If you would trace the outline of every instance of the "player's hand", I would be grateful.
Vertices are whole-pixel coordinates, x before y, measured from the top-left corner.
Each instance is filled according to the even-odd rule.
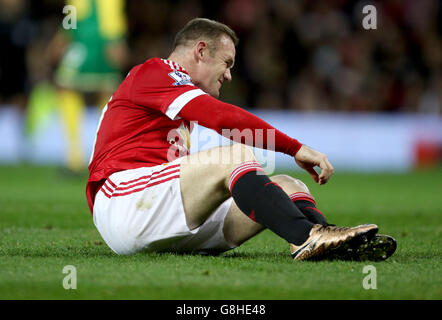
[[[333,167],[328,160],[325,154],[319,152],[305,145],[303,145],[298,151],[295,156],[295,160],[298,165],[309,173],[315,181],[321,185],[326,183],[334,172],[334,168]],[[322,171],[319,173],[314,169],[317,165]]]

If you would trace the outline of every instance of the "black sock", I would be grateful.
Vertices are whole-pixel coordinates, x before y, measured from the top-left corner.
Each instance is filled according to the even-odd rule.
[[[236,168],[232,173],[229,185],[231,193],[240,210],[252,219],[271,230],[290,243],[297,245],[303,244],[309,236],[310,231],[314,224],[308,221],[304,214],[293,203],[289,197],[276,183],[272,182],[268,176],[264,174],[263,170],[257,162],[251,161],[243,164]]]
[[[320,210],[316,208],[316,204],[315,200],[312,195],[308,193],[300,192],[295,193],[290,195],[290,198],[293,202],[301,211],[307,218],[311,222],[315,224],[320,224],[325,226],[329,225],[325,217]]]

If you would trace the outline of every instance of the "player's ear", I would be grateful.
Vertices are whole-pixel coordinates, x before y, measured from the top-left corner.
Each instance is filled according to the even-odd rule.
[[[203,59],[207,53],[208,49],[208,47],[207,43],[203,41],[199,41],[194,47],[194,57],[198,62],[202,60],[204,60]]]

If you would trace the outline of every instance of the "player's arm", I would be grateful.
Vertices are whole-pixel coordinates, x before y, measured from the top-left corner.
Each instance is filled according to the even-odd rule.
[[[188,102],[179,112],[179,116],[190,121],[197,121],[201,125],[212,129],[232,140],[236,142],[249,144],[256,147],[258,142],[260,147],[266,149],[270,149],[287,154],[294,157],[297,164],[308,172],[317,183],[322,184],[326,183],[335,171],[325,155],[313,149],[286,135],[258,117],[245,110],[231,104],[225,103],[207,95],[201,95]],[[237,129],[241,131],[245,129],[251,129],[253,136],[253,141],[241,141],[242,136],[228,135],[224,135],[223,129]],[[275,133],[274,146],[269,145],[267,141],[267,130],[271,130]],[[255,141],[258,138],[256,129],[264,130],[263,135],[258,136],[264,141]],[[320,175],[314,170],[315,165],[322,169]]]
[[[272,126],[258,117],[247,111],[234,105],[222,102],[208,95],[201,95],[187,103],[185,107],[179,112],[179,116],[189,121],[196,121],[202,126],[213,129],[220,134],[236,142],[284,153],[293,156],[298,152],[302,145],[299,141],[290,137]],[[246,139],[244,135],[240,135],[230,134],[233,129],[241,131],[248,129],[248,132],[252,134],[252,139]],[[275,137],[274,142],[274,146],[272,145],[273,139],[267,141],[267,138],[274,132]]]
[[[180,79],[172,79],[170,75],[161,70],[154,72],[150,70],[146,63],[130,74],[129,96],[134,103],[141,106],[148,106],[161,112],[173,120],[178,116],[189,121],[197,121],[200,125],[210,128],[223,135],[223,129],[237,129],[241,131],[245,129],[251,130],[253,136],[251,140],[242,141],[243,136],[230,134],[226,137],[236,142],[284,153],[294,157],[297,163],[311,174],[314,180],[321,184],[326,182],[334,171],[330,164],[323,159],[324,155],[302,144],[298,141],[288,136],[249,112],[238,107],[218,100],[208,95],[200,89],[194,86],[184,85],[177,85],[173,82]],[[269,133],[274,135],[274,145],[267,142],[268,130],[273,130]],[[319,176],[313,168],[318,165],[322,170]],[[262,141],[257,141],[257,129],[261,129],[259,137]],[[152,87],[152,83],[156,83],[156,87]]]
[[[289,155],[294,156],[302,145],[297,140],[291,138],[252,114],[236,106],[222,102],[210,96],[200,89],[192,85],[184,73],[175,71],[168,73],[158,67],[150,70],[149,65],[145,63],[133,72],[131,71],[129,92],[131,99],[135,104],[160,111],[173,120],[178,116],[189,121],[196,121],[201,125],[214,130],[223,135],[227,133],[222,129],[237,129],[241,131],[248,128],[254,137],[241,141],[241,135],[226,135],[233,141],[285,153]],[[267,142],[268,130],[273,130],[275,135],[274,146]],[[256,140],[256,129],[262,129],[261,134],[261,141]],[[162,68],[162,61],[158,65]],[[180,83],[186,83],[187,79],[188,85]],[[171,62],[164,62],[166,64]]]

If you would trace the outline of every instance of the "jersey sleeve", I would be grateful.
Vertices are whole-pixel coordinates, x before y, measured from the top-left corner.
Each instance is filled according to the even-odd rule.
[[[161,112],[173,120],[177,119],[177,116],[181,109],[198,96],[207,94],[193,84],[189,75],[168,65],[169,64],[160,60],[153,63],[148,61],[135,71],[135,75],[131,75],[130,98],[135,104],[156,110]],[[163,62],[165,66],[161,65]]]
[[[288,136],[253,114],[237,106],[220,101],[208,95],[197,98],[188,103],[185,108],[181,110],[179,115],[184,119],[190,121],[194,121],[203,126],[214,130],[225,137],[237,142],[252,146],[284,153],[294,157],[302,145],[299,141]],[[249,140],[241,134],[233,136],[231,130],[238,129],[240,133],[246,130],[252,133]],[[274,141],[266,139],[271,136],[274,136]],[[260,136],[261,129],[263,134]]]

